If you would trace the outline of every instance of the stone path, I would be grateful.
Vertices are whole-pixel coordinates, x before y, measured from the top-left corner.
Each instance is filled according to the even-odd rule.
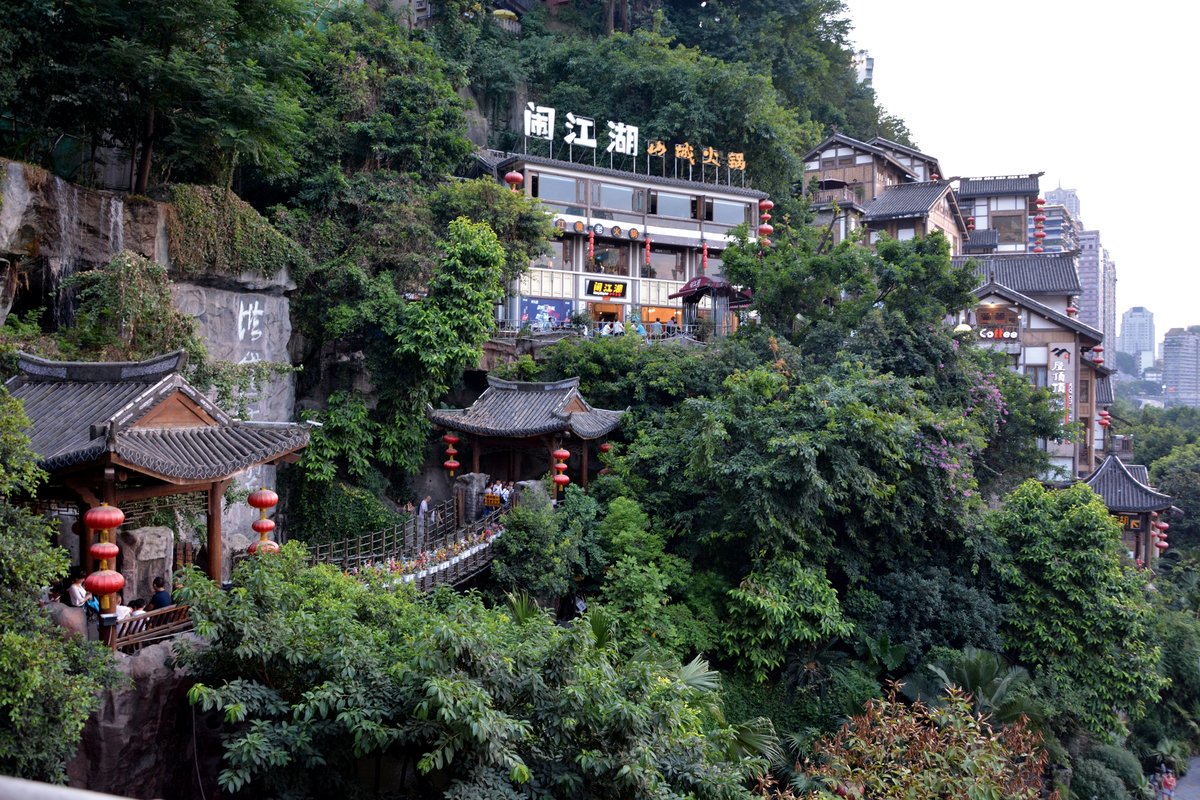
[[[1200,800],[1200,757],[1190,759],[1190,766],[1188,774],[1179,780],[1175,793],[1175,800]]]

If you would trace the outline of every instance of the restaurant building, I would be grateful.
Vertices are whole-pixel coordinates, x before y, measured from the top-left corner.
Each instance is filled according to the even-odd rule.
[[[722,278],[722,255],[738,225],[746,225],[753,241],[760,223],[759,203],[768,197],[764,192],[725,183],[711,183],[629,171],[532,155],[508,155],[495,163],[495,175],[540,201],[553,215],[561,236],[551,244],[553,253],[534,262],[528,272],[509,288],[502,320],[517,327],[545,328],[568,322],[573,314],[587,313],[596,323],[639,320],[649,327],[654,321],[682,324],[683,298],[675,297],[691,279],[703,276],[716,279]],[[701,303],[701,315],[711,311],[711,301]]]

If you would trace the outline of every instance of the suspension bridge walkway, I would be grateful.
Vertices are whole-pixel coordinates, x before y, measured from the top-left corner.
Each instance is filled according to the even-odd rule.
[[[441,585],[456,586],[473,578],[488,568],[493,556],[492,543],[503,534],[503,519],[507,508],[492,508],[475,520],[466,522],[463,506],[452,499],[435,507],[423,518],[418,515],[390,528],[310,547],[310,563],[330,564],[352,575],[372,569],[393,574],[399,581],[413,584],[422,591],[430,591]]]

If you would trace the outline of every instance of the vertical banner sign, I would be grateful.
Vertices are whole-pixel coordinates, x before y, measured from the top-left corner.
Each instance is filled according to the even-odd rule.
[[[1062,405],[1064,416],[1064,425],[1071,425],[1075,391],[1075,372],[1074,343],[1051,343],[1049,347],[1049,385],[1053,392],[1060,396],[1059,401]]]

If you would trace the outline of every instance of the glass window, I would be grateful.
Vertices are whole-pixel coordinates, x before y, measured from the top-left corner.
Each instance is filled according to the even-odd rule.
[[[551,244],[551,253],[540,257],[533,262],[532,266],[539,268],[572,271],[574,267],[573,260],[573,246],[576,240],[574,237],[567,237],[559,242]]]
[[[1048,346],[1038,346],[1034,347],[1026,347],[1024,350],[1024,359],[1026,364],[1031,365],[1048,365],[1049,361],[1049,350]]]
[[[999,244],[1023,244],[1026,240],[1025,220],[1023,214],[994,214],[992,218],[991,227],[998,231]]]
[[[629,276],[629,246],[625,244],[611,244],[597,242],[594,247],[595,261],[594,272],[610,275]]]
[[[911,227],[903,227],[897,229],[897,241],[907,241],[915,238],[915,229]]]
[[[704,273],[706,276],[714,278],[723,278],[723,260],[720,253],[715,253],[710,250],[707,261],[707,268]]]
[[[749,208],[748,204],[711,199],[707,199],[705,205],[705,220],[715,222],[719,224],[734,226],[749,221]]]
[[[533,196],[543,200],[567,203],[577,203],[578,182],[576,179],[544,174],[535,174],[532,178],[531,192]]]
[[[1044,366],[1036,366],[1026,365],[1024,369],[1024,373],[1027,378],[1035,387],[1044,388],[1048,387],[1048,368]]]
[[[685,251],[681,248],[656,245],[651,244],[650,264],[642,267],[643,277],[663,280],[686,281],[686,270]],[[642,254],[644,262],[644,250]]]
[[[594,182],[593,187],[593,205],[605,208],[626,211],[641,211],[640,196],[641,192],[630,187]]]
[[[651,192],[649,213],[654,215],[687,219],[696,219],[696,204],[694,196],[680,195],[662,192]]]
[[[1090,403],[1090,380],[1081,380],[1079,385],[1078,400],[1081,403]]]

